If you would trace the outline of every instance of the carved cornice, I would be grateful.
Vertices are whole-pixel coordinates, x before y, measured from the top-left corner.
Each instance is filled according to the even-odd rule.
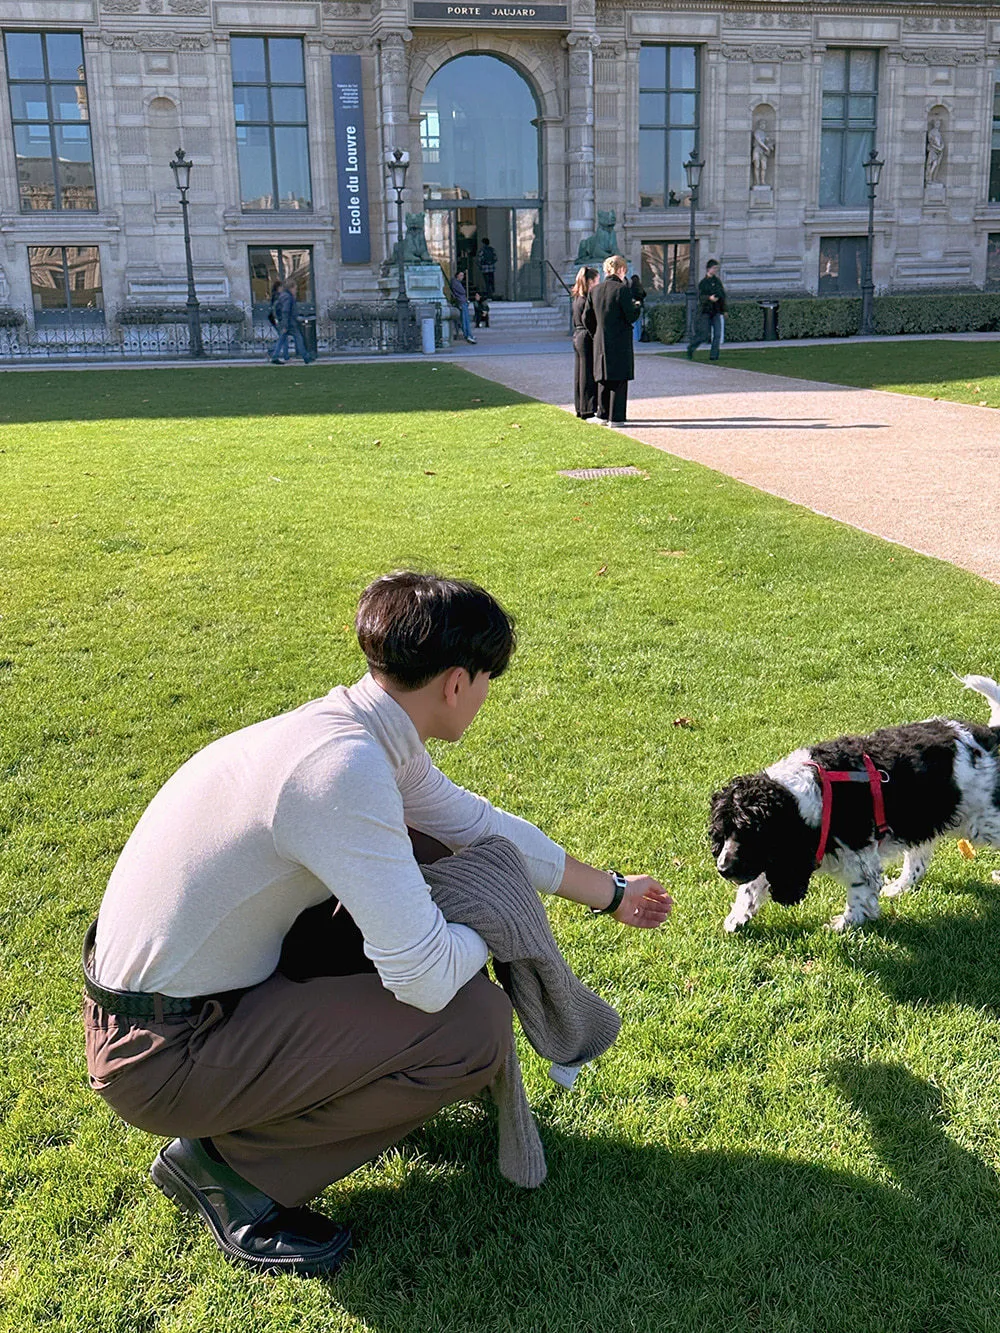
[[[359,53],[365,49],[369,44],[368,40],[363,36],[339,37],[326,36],[322,40],[323,47],[332,52],[342,54],[350,54]]]
[[[721,50],[724,59],[731,61],[777,62],[790,62],[803,61],[806,57],[807,51],[805,47],[793,47],[770,43],[758,43],[748,46],[738,46],[723,44]]]
[[[169,52],[202,50],[211,45],[213,40],[210,34],[206,33],[193,34],[164,31],[141,31],[127,34],[101,33],[100,40],[104,45],[117,50],[129,50]]]
[[[974,65],[983,63],[986,54],[981,50],[967,50],[945,47],[932,46],[924,48],[905,48],[891,53],[903,62],[937,66],[958,65]]]

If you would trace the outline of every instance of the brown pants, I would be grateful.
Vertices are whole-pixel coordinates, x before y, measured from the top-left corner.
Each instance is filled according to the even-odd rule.
[[[288,1207],[305,1202],[419,1126],[445,1105],[475,1096],[492,1081],[511,1040],[511,1006],[504,992],[480,974],[467,983],[444,1009],[431,1015],[394,999],[373,971],[291,980],[316,965],[311,957],[304,964],[286,947],[278,972],[245,993],[228,1015],[217,1001],[209,1001],[197,1016],[156,1022],[115,1018],[88,999],[84,1007],[90,1084],[125,1121],[152,1133],[190,1138],[210,1137],[233,1170]],[[333,938],[356,931],[352,921],[327,909],[311,909],[310,929],[297,932],[314,945],[324,927]],[[344,950],[331,966],[340,971],[345,965]],[[345,952],[354,956],[354,940]]]

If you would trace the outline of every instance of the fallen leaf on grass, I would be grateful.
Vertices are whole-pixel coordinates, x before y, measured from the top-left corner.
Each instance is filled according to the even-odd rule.
[[[688,729],[693,729],[694,725],[693,720],[689,717],[683,716],[674,719],[673,726]]]
[[[271,475],[268,479],[272,481],[284,484],[282,479],[279,477]]]
[[[481,398],[475,397],[470,400],[475,403],[480,403],[484,400]]]
[[[434,471],[424,470],[424,475],[429,476],[434,476],[438,474]]]
[[[376,439],[373,443],[373,447],[377,447],[381,445],[382,442],[381,439]]]
[[[681,1107],[686,1107],[690,1104],[689,1099],[685,1094],[678,1094],[674,1099],[675,1104]]]
[[[516,429],[520,430],[521,426],[517,423],[510,423],[512,429]]]
[[[679,558],[685,556],[686,552],[682,550],[677,550],[661,549],[656,552],[660,555],[675,558]]]
[[[607,564],[603,564],[596,572],[596,576],[604,575],[607,571]]]

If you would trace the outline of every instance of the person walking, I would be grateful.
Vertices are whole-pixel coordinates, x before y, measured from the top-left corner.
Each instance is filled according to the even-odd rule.
[[[294,281],[289,278],[282,286],[274,304],[274,310],[278,335],[270,357],[272,364],[281,365],[289,359],[288,343],[290,336],[294,342],[295,349],[307,366],[315,358],[307,352],[297,310]]]
[[[628,263],[622,255],[612,255],[603,261],[605,279],[589,291],[584,309],[584,324],[593,336],[594,377],[598,385],[596,419],[608,425],[619,426],[626,421],[628,383],[634,376],[634,350],[632,326],[639,317],[640,309],[625,278]]]
[[[476,339],[472,334],[470,323],[469,303],[465,281],[465,274],[461,271],[457,271],[450,283],[451,294],[457,305],[459,311],[463,336],[468,343],[476,343]]]
[[[726,292],[719,276],[720,269],[719,260],[711,259],[706,264],[705,276],[699,284],[699,311],[687,350],[687,358],[692,360],[694,352],[701,343],[710,341],[710,360],[717,362],[724,336],[724,317],[726,309]]]
[[[585,266],[579,269],[571,292],[572,302],[572,338],[575,357],[574,393],[576,415],[582,419],[589,419],[595,415],[597,408],[597,385],[594,377],[593,362],[593,337],[584,320],[584,312],[589,292],[599,282],[599,274],[596,268]]]
[[[495,249],[490,245],[489,238],[484,237],[482,245],[479,250],[477,258],[484,284],[484,295],[488,299],[494,296],[495,272],[498,258]]]
[[[536,827],[449,781],[425,749],[428,739],[459,741],[507,666],[516,642],[513,619],[488,592],[474,584],[410,570],[377,577],[360,598],[355,627],[369,670],[354,684],[215,740],[185,763],[152,798],[112,871],[97,919],[84,938],[86,1047],[91,1086],[122,1120],[152,1134],[174,1136],[151,1165],[153,1183],[184,1210],[198,1216],[226,1258],[263,1272],[303,1275],[337,1270],[351,1244],[348,1228],[304,1206],[330,1183],[352,1173],[449,1104],[474,1098],[493,1081],[511,1046],[511,1003],[484,973],[489,947],[476,929],[446,918],[419,867],[441,855],[479,901],[498,894],[555,894],[632,927],[658,929],[671,913],[671,896],[648,874],[624,875],[578,862]]]

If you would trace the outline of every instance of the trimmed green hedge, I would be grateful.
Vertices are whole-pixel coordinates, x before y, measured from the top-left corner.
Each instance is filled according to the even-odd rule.
[[[953,294],[877,296],[874,301],[875,333],[887,335],[985,331],[1000,331],[1000,293],[957,293]],[[861,298],[789,298],[780,301],[776,326],[781,340],[856,336],[861,320]],[[736,302],[727,309],[725,335],[727,344],[761,340],[764,316],[757,302]],[[646,319],[652,337],[664,343],[675,343],[683,339],[685,304],[663,302],[649,306]]]

